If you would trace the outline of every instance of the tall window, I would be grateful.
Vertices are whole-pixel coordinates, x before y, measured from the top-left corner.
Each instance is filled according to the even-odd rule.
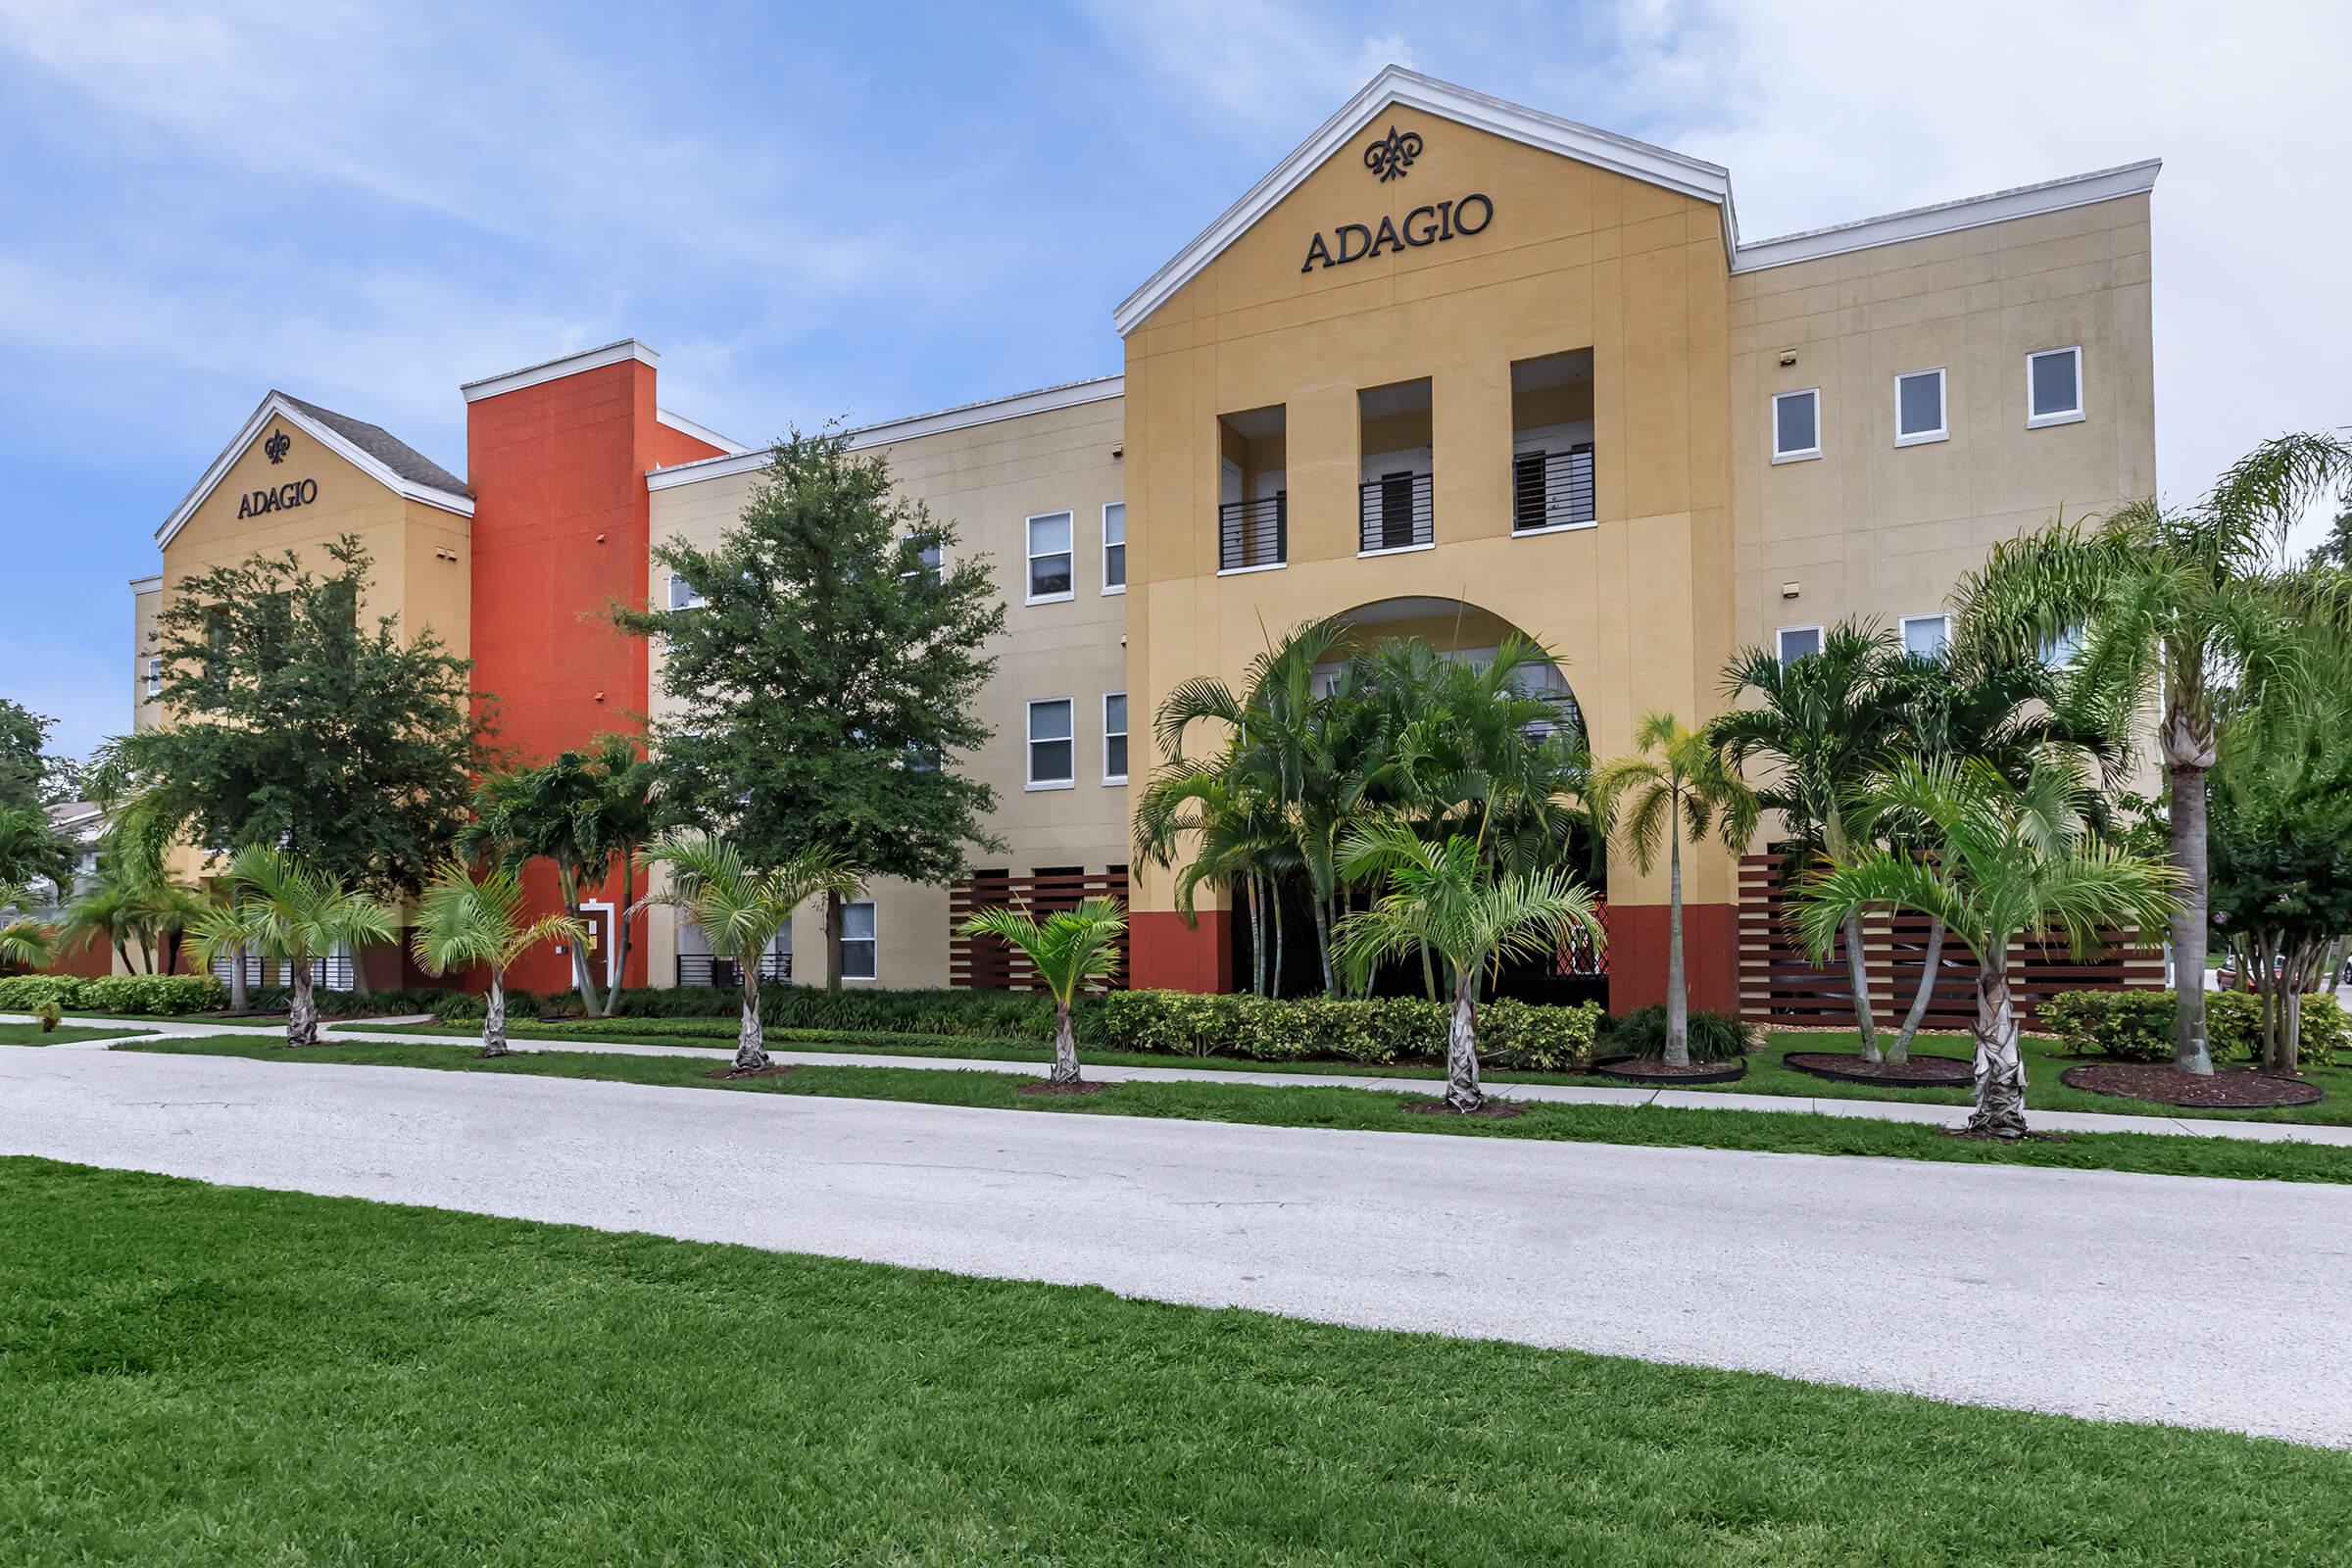
[[[702,608],[706,605],[705,596],[694,589],[681,578],[673,573],[669,576],[667,586],[667,608],[673,611],[684,611]]]
[[[1110,503],[1102,509],[1102,593],[1107,594],[1124,593],[1126,585],[1125,507],[1123,503]]]
[[[1937,368],[1896,375],[1894,383],[1896,426],[1895,443],[1897,447],[1945,440],[1948,434],[1945,416],[1945,369]]]
[[[1104,784],[1124,783],[1128,773],[1128,744],[1127,700],[1125,693],[1109,693],[1103,699],[1104,765]]]
[[[878,974],[878,928],[875,903],[869,901],[858,901],[842,905],[841,971],[844,980],[875,980]]]
[[[1073,591],[1072,514],[1063,512],[1031,516],[1027,519],[1028,602],[1033,604],[1070,600]]]
[[[151,699],[159,697],[162,685],[162,660],[158,657],[150,657],[145,662],[145,695]]]
[[[2029,427],[2078,421],[2084,417],[2082,378],[2082,347],[2071,346],[2028,355]]]
[[[1073,703],[1069,698],[1030,702],[1027,708],[1028,741],[1027,788],[1070,788],[1074,782]]]
[[[1820,423],[1820,389],[1814,388],[1776,394],[1773,400],[1773,462],[1780,463],[1819,458],[1822,454]]]
[[[1821,651],[1823,627],[1817,625],[1781,628],[1778,634],[1778,651],[1781,662],[1786,665],[1799,659],[1817,654]]]
[[[1916,657],[1933,659],[1940,655],[1948,643],[1948,617],[1941,613],[1903,617],[1901,621],[1901,637],[1906,653]]]

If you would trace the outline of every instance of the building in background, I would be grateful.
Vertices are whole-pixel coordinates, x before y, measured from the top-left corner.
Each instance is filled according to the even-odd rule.
[[[1117,890],[1131,900],[1133,984],[1229,990],[1235,939],[1226,910],[1180,918],[1168,874],[1130,871],[1129,806],[1152,764],[1149,717],[1175,683],[1200,674],[1235,679],[1267,639],[1305,619],[1341,615],[1372,637],[1414,631],[1472,659],[1519,629],[1558,656],[1531,677],[1573,692],[1598,756],[1622,753],[1647,710],[1698,721],[1721,710],[1720,668],[1743,643],[1800,657],[1841,616],[1878,616],[1921,652],[1940,646],[1945,596],[1991,543],[2055,514],[2096,512],[2155,491],[2149,248],[2153,161],[1756,243],[1740,240],[1724,169],[1391,68],[1114,310],[1125,372],[860,429],[852,444],[886,454],[898,481],[992,559],[1009,610],[987,711],[996,739],[960,764],[997,786],[1003,853],[955,890],[883,883],[847,917],[845,979],[891,987],[1017,979],[950,935],[956,910],[1011,897]],[[467,474],[462,482],[379,429],[273,392],[162,531],[163,572],[137,586],[141,636],[173,581],[214,562],[361,531],[377,559],[377,598],[476,660],[478,688],[498,694],[502,741],[529,759],[582,743],[656,708],[647,647],[596,613],[613,598],[694,609],[649,563],[656,540],[712,541],[739,514],[765,457],[660,407],[656,353],[631,340],[466,384]],[[1741,1001],[1739,863],[1704,849],[1685,859],[1693,1002],[1727,1010]],[[1621,859],[1609,868],[1608,998],[1620,1008],[1659,1000],[1665,979],[1665,885]],[[712,963],[696,933],[657,913],[631,958],[631,984],[705,980]],[[515,983],[560,988],[566,958],[542,954]],[[808,914],[772,960],[824,953]],[[1757,1011],[1769,965],[1751,939],[1745,1002]],[[608,964],[613,895],[592,906]]]

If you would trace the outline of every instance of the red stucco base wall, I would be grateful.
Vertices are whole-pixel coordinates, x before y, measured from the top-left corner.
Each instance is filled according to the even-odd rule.
[[[1609,907],[1609,1004],[1611,1012],[1620,1014],[1665,1000],[1669,956],[1669,908],[1665,906],[1637,906],[1612,903]],[[1738,937],[1735,907],[1729,904],[1685,905],[1685,958],[1690,1004],[1692,1008],[1729,1013],[1737,1012]]]
[[[1233,990],[1230,911],[1201,910],[1195,926],[1188,926],[1183,916],[1169,911],[1144,911],[1130,915],[1130,985],[1136,989],[1160,989],[1221,994]]]

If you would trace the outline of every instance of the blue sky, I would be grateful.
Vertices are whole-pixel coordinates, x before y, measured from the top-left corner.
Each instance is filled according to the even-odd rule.
[[[2159,155],[2156,258],[2160,481],[2191,493],[2245,445],[2283,428],[2352,422],[2342,259],[2352,251],[2339,65],[2352,51],[2342,7],[1983,4],[1968,12],[1799,0],[1772,8],[1651,0],[1587,7],[1155,3],[819,7],[252,3],[145,5],[0,0],[0,449],[13,477],[1,502],[0,690],[59,718],[62,748],[76,753],[129,722],[128,578],[157,569],[154,528],[271,384],[380,424],[462,472],[464,381],[629,334],[662,349],[664,404],[748,441],[838,415],[864,421],[1118,368],[1109,309],[1389,61],[1727,165],[1749,239]]]

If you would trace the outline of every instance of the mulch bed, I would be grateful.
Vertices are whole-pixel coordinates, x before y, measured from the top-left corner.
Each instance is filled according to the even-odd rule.
[[[1441,1099],[1414,1098],[1407,1101],[1403,1108],[1409,1113],[1476,1116],[1492,1119],[1510,1119],[1524,1114],[1524,1107],[1502,1100],[1491,1099],[1475,1110],[1460,1112]]]
[[[1084,1081],[1069,1083],[1056,1083],[1051,1080],[1040,1080],[1020,1085],[1015,1092],[1027,1095],[1061,1096],[1084,1096],[1105,1092],[1113,1086],[1107,1082]]]
[[[1968,1059],[1935,1055],[1914,1055],[1902,1063],[1866,1063],[1858,1053],[1790,1053],[1783,1058],[1788,1067],[1828,1080],[1880,1087],[1904,1088],[1929,1087],[1966,1087],[1974,1084],[1973,1062]]]
[[[2325,1092],[2317,1085],[2297,1078],[2243,1069],[2218,1070],[2210,1076],[2181,1073],[2166,1063],[2098,1062],[2065,1068],[2060,1077],[2065,1085],[2094,1093],[2129,1098],[2192,1108],[2257,1108],[2306,1105],[2322,1101]]]
[[[771,1062],[762,1067],[751,1069],[738,1068],[731,1065],[712,1070],[705,1074],[707,1078],[725,1081],[749,1080],[781,1076],[798,1070],[798,1064]]]
[[[1732,1062],[1692,1062],[1681,1067],[1670,1067],[1659,1058],[1618,1056],[1595,1060],[1592,1071],[1604,1076],[1628,1082],[1646,1084],[1712,1084],[1738,1081],[1745,1076],[1748,1067],[1744,1056]]]

